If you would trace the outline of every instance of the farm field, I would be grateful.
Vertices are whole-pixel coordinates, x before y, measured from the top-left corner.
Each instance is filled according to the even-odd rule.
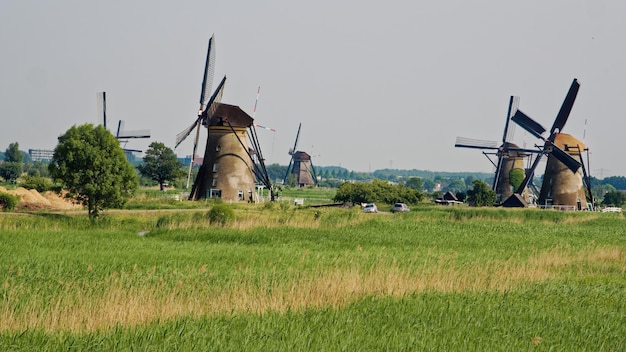
[[[626,347],[626,228],[622,214],[544,211],[529,209],[486,209],[415,206],[410,213],[365,214],[357,207],[351,209],[256,205],[234,206],[235,220],[222,226],[208,222],[207,209],[107,212],[97,223],[90,223],[84,213],[0,213],[0,351],[38,350],[140,350],[161,351],[184,350],[319,350],[454,350],[471,351],[568,350],[617,351]]]

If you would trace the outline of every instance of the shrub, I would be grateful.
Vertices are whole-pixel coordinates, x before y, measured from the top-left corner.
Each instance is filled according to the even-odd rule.
[[[496,199],[496,195],[495,191],[491,190],[488,185],[484,182],[479,180],[472,181],[473,185],[473,189],[467,191],[467,196],[468,202],[472,203],[476,206],[491,206],[495,203]]]
[[[0,192],[0,208],[6,211],[7,210],[13,210],[17,205],[19,201],[19,197],[15,195],[13,195],[6,193]]]
[[[223,203],[214,205],[209,211],[208,216],[211,224],[218,224],[223,226],[233,221],[235,216],[234,211],[231,207]]]
[[[27,189],[34,189],[40,192],[51,190],[53,186],[52,180],[50,178],[38,176],[24,176],[21,186]]]

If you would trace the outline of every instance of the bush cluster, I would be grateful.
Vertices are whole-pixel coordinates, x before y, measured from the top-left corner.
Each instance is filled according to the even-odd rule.
[[[388,204],[392,204],[397,202],[401,202],[409,204],[416,204],[422,200],[423,194],[417,190],[401,185],[396,185],[380,180],[375,180],[371,183],[352,183],[346,182],[339,186],[333,201],[340,202],[364,203],[377,202]]]
[[[208,216],[210,223],[214,224],[218,224],[223,226],[229,223],[234,220],[235,216],[234,210],[226,204],[222,203],[213,206],[208,212]]]
[[[46,177],[36,176],[23,176],[21,186],[27,189],[34,189],[39,192],[43,192],[51,190],[53,188],[53,184],[51,179]]]
[[[7,194],[9,193],[0,192],[0,209],[5,210],[14,210],[17,205],[19,201],[19,197],[15,195]]]

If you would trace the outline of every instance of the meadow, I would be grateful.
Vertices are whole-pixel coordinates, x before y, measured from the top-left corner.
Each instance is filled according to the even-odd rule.
[[[209,222],[206,208],[108,211],[94,224],[82,213],[0,213],[0,350],[140,350],[161,351],[184,350],[314,350],[318,351],[357,350],[452,350],[473,351],[566,350],[619,351],[626,347],[626,228],[622,214],[546,211],[530,209],[479,209],[420,205],[403,214],[365,214],[358,208],[312,208],[287,205],[234,205],[235,220],[222,226]]]

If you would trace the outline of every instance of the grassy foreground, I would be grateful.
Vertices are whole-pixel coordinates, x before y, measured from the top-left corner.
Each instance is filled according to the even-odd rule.
[[[626,228],[622,214],[572,213],[532,210],[419,207],[406,214],[364,214],[357,209],[298,209],[290,207],[249,206],[236,208],[236,221],[223,227],[210,224],[204,210],[108,213],[98,224],[90,224],[85,216],[42,214],[0,214],[0,350],[329,350],[503,350],[572,350],[617,351],[626,347]]]

